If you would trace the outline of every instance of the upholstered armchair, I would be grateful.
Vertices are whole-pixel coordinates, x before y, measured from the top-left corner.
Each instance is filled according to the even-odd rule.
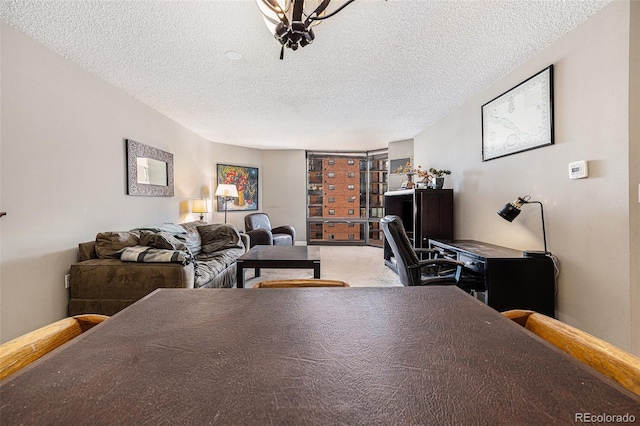
[[[250,237],[250,246],[261,245],[295,245],[295,229],[291,226],[280,226],[272,228],[268,215],[264,213],[253,213],[244,217],[245,231]]]

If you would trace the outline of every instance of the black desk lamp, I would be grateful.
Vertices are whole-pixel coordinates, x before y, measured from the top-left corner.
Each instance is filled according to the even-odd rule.
[[[531,201],[529,195],[522,197],[518,197],[514,202],[505,204],[505,206],[497,212],[501,217],[510,222],[511,222],[520,214],[522,206],[525,204],[535,203],[540,205],[541,210],[544,251],[524,251],[524,256],[546,256],[552,254],[547,251],[546,235],[543,206],[542,202],[536,201]]]

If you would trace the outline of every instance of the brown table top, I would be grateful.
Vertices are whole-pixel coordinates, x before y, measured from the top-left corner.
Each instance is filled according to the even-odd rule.
[[[284,246],[262,245],[256,245],[241,256],[238,260],[247,261],[255,260],[264,261],[280,261],[284,260],[293,261],[319,261],[320,257],[319,246]]]
[[[0,383],[0,418],[3,424],[312,424],[415,424],[573,424],[577,412],[595,415],[633,415],[640,420],[640,398],[576,361],[453,286],[439,287],[273,289],[263,291],[231,289],[201,290],[158,290],[57,350]]]

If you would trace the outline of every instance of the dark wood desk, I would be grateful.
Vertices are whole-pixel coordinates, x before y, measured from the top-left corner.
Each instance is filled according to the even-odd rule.
[[[251,268],[255,268],[255,276],[260,276],[260,268],[287,269],[313,269],[314,273],[314,278],[320,278],[320,256],[319,247],[315,246],[284,246],[256,245],[237,259],[237,288],[244,288],[244,269]]]
[[[474,292],[479,299],[500,312],[513,309],[526,309],[535,311],[555,318],[555,273],[553,260],[547,256],[524,257],[522,251],[473,240],[436,240],[430,239],[428,247],[439,251],[442,256],[465,262],[465,270],[462,279],[467,281],[464,285],[475,287]]]
[[[293,424],[403,425],[436,424],[573,424],[576,413],[633,415],[640,420],[640,398],[569,357],[454,286],[432,287],[240,290],[236,289],[158,290],[13,376],[0,383],[0,418],[3,424],[207,424],[234,425]]]

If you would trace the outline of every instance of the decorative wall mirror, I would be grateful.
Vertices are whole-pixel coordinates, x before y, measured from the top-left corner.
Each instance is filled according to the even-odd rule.
[[[142,144],[126,138],[127,160],[127,172],[128,178],[127,195],[155,196],[174,196],[173,154]]]

